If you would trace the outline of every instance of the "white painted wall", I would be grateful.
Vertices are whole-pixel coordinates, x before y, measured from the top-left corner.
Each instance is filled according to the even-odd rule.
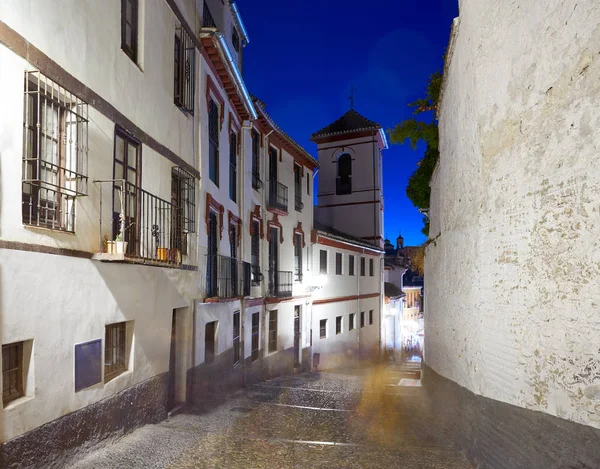
[[[600,301],[598,198],[600,179],[598,152],[600,115],[598,111],[600,64],[597,51],[600,40],[600,4],[590,0],[576,3],[559,1],[466,1],[461,2],[460,24],[456,23],[440,110],[440,161],[432,180],[431,239],[425,258],[428,296],[425,306],[425,360],[433,369],[477,394],[600,428],[599,394],[600,323],[597,305]]]

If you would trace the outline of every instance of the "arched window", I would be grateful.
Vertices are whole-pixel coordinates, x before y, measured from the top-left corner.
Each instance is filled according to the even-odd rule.
[[[336,180],[336,194],[339,195],[350,194],[352,191],[352,160],[351,155],[346,153],[341,155],[338,159],[338,172]]]

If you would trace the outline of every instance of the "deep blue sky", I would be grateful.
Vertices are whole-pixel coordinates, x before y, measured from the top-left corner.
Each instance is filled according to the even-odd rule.
[[[338,118],[348,110],[351,84],[355,86],[355,109],[366,117],[380,123],[386,130],[412,115],[407,104],[423,96],[429,75],[443,66],[442,56],[448,42],[452,19],[458,15],[457,0],[238,0],[238,5],[250,38],[250,43],[245,49],[244,75],[249,91],[267,103],[267,111],[288,134],[316,157],[316,146],[309,139],[311,134]],[[407,198],[405,192],[408,178],[423,155],[423,149],[414,152],[408,145],[390,145],[384,157],[385,235],[394,241],[400,230],[407,245],[421,244],[426,238],[420,233],[422,226],[421,216]]]

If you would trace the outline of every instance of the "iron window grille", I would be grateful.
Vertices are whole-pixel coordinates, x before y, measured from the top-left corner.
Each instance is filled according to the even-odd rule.
[[[241,358],[240,335],[241,328],[240,323],[240,312],[235,312],[233,316],[233,342],[234,362],[234,366],[240,364]]]
[[[355,329],[355,319],[356,313],[351,313],[349,316],[349,331],[351,331]]]
[[[229,192],[230,198],[233,202],[237,202],[237,159],[238,137],[237,133],[232,132],[230,136],[230,157],[229,180]]]
[[[104,369],[105,383],[113,379],[127,370],[128,359],[127,354],[126,339],[126,322],[122,322],[106,325],[105,332],[105,364]]]
[[[25,71],[24,113],[23,177],[22,186],[22,218],[23,224],[70,232],[75,232],[75,197],[88,195],[88,105],[68,90],[37,71]]]
[[[342,275],[342,254],[340,253],[336,253],[336,275]]]
[[[369,313],[369,325],[373,325],[373,315],[374,311],[372,310],[370,310]]]
[[[241,43],[239,34],[236,27],[232,27],[232,44],[234,49],[238,54],[240,51],[240,45]]]
[[[338,316],[337,318],[336,316],[336,335],[338,335],[342,333],[342,316]]]
[[[204,1],[203,12],[203,20],[202,24],[203,28],[206,28],[217,29],[217,26],[211,13],[206,0]]]
[[[301,234],[294,234],[295,238],[295,255],[294,259],[295,263],[295,280],[298,282],[302,282],[303,276],[303,271],[302,246],[303,242]]]
[[[174,103],[185,112],[194,115],[195,91],[195,47],[191,38],[183,27],[176,28],[174,50]]]
[[[24,395],[23,382],[23,342],[17,342],[12,344],[2,345],[2,358],[3,404],[4,408],[9,403],[23,396]]]
[[[320,273],[322,274],[326,274],[327,272],[327,251],[325,250],[320,250]]]
[[[217,187],[219,186],[219,109],[216,103],[211,98],[209,105],[209,120],[208,124],[209,138],[209,178],[214,182]]]
[[[252,318],[251,341],[251,361],[256,361],[259,357],[259,340],[260,318],[260,313],[252,313]]]
[[[225,299],[243,297],[250,295],[251,267],[249,263],[245,262],[241,262],[232,257],[228,257],[216,254],[218,255],[207,255],[207,289],[206,293],[208,298],[221,298]]]
[[[324,319],[320,320],[320,338],[323,339],[327,337],[327,319]]]
[[[374,276],[374,261],[373,259],[369,259],[369,274],[371,277]]]
[[[121,49],[135,62],[137,61],[138,43],[138,0],[121,0]]]
[[[269,311],[269,326],[268,345],[268,349],[269,353],[276,352],[277,350],[277,329],[278,311]]]
[[[362,257],[360,259],[360,274],[361,276],[365,276],[366,275],[365,270],[365,259],[366,258]]]
[[[270,208],[274,208],[282,211],[287,213],[288,209],[288,187],[276,180],[272,179],[271,178],[269,186],[269,195],[268,204]]]
[[[216,354],[216,341],[217,325],[218,321],[213,321],[205,324],[205,363],[212,363]]]
[[[259,190],[263,187],[263,183],[260,177],[260,138],[258,133],[255,129],[252,132],[252,186],[255,190]]]
[[[293,288],[293,272],[289,271],[279,271],[271,269],[269,272],[269,278],[268,293],[270,297],[281,298],[287,298],[292,296]]]
[[[361,312],[360,315],[360,326],[361,328],[365,327],[365,312]]]
[[[179,210],[179,216],[181,220],[181,228],[184,234],[192,233],[196,233],[196,178],[190,173],[180,167],[173,167],[172,172],[172,197],[174,204]]]
[[[350,276],[354,276],[355,275],[354,266],[355,260],[355,256],[353,255],[349,255],[349,274]]]
[[[304,207],[302,200],[302,178],[301,169],[299,165],[294,165],[294,180],[295,202],[295,210],[301,212]]]

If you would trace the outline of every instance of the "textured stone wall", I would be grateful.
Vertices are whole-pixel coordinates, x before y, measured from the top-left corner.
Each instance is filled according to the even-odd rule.
[[[600,429],[600,110],[600,4],[596,1],[532,0],[462,0],[451,43],[440,112],[440,162],[432,180],[431,241],[426,254],[427,297],[425,302],[426,362],[432,369],[476,394]]]

